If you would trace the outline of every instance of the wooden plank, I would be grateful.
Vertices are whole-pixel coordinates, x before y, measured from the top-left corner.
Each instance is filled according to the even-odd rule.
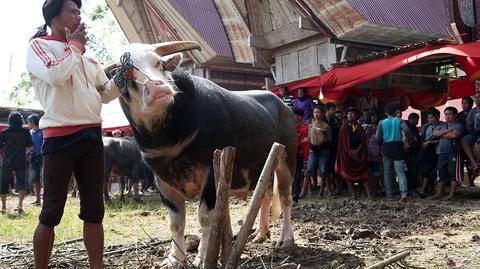
[[[285,146],[278,143],[274,143],[268,156],[255,189],[247,211],[245,219],[241,227],[234,244],[225,269],[232,269],[236,268],[248,238],[261,205],[263,197],[267,189],[271,182],[272,175],[277,165],[278,159],[285,150]]]
[[[298,28],[304,30],[319,32],[318,28],[310,21],[310,19],[305,17],[299,16],[298,19]]]

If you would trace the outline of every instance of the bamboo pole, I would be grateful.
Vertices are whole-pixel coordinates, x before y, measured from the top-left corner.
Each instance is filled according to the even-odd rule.
[[[404,251],[399,253],[398,253],[381,262],[377,263],[366,268],[367,269],[382,269],[393,263],[397,262],[405,258],[410,255],[410,252],[408,251]]]
[[[249,205],[245,220],[242,225],[233,246],[225,269],[232,269],[236,268],[250,233],[262,202],[263,197],[271,181],[271,177],[276,167],[278,158],[284,152],[285,146],[275,142],[271,149],[258,181],[252,198]]]
[[[214,167],[214,175],[216,170],[220,172],[215,175],[215,181],[217,182],[216,197],[216,201],[213,221],[208,242],[208,248],[205,261],[205,268],[207,269],[216,268],[221,244],[223,240],[223,233],[225,225],[225,221],[229,216],[228,206],[229,206],[228,200],[229,196],[235,156],[235,148],[231,147],[227,147],[222,150],[219,165],[220,165],[219,169]],[[218,157],[218,153],[214,151],[214,166],[218,166],[215,162],[215,158]],[[221,236],[216,236],[216,233]]]

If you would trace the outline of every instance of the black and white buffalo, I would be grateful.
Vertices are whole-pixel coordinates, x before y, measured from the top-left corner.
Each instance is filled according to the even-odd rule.
[[[126,178],[130,179],[131,184],[134,184],[134,198],[138,201],[140,200],[139,196],[138,185],[139,179],[143,178],[143,165],[139,148],[136,142],[133,138],[127,137],[116,138],[110,137],[103,137],[104,153],[104,197],[106,202],[110,202],[110,197],[108,191],[108,182],[111,176],[116,176],[121,177],[120,188],[120,200],[124,201],[124,191]]]
[[[289,246],[293,244],[293,234],[291,222],[291,183],[295,166],[296,132],[292,112],[280,99],[270,92],[257,90],[253,91],[231,92],[206,79],[194,76],[178,68],[182,60],[182,54],[175,52],[198,48],[193,42],[175,42],[154,45],[140,44],[132,44],[127,49],[136,68],[135,73],[136,79],[128,81],[120,99],[121,106],[132,127],[135,139],[139,145],[143,158],[155,173],[156,183],[169,213],[169,227],[173,241],[167,263],[172,266],[185,261],[184,229],[185,225],[185,199],[201,198],[198,215],[202,233],[196,264],[202,262],[205,257],[212,220],[212,214],[216,198],[212,162],[214,150],[232,146],[237,149],[231,188],[233,194],[246,197],[247,192],[254,189],[272,144],[278,142],[286,146],[286,153],[281,159],[275,172],[283,219],[283,224],[278,246]],[[270,195],[265,195],[261,207],[258,231],[255,240],[259,242],[266,239],[269,229]]]

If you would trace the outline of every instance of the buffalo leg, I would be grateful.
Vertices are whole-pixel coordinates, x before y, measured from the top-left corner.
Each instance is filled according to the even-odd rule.
[[[168,224],[171,235],[172,243],[170,252],[167,258],[162,265],[171,268],[175,268],[186,261],[186,252],[184,235],[185,225],[185,200],[178,194],[177,190],[173,188],[161,180],[160,178],[156,177],[156,182],[159,189],[162,199],[168,210]]]
[[[270,194],[267,190],[263,197],[262,202],[260,209],[259,219],[258,226],[255,232],[252,236],[253,238],[254,236],[253,242],[256,243],[261,243],[265,241],[266,239],[270,237],[269,224],[269,217],[271,200],[270,198]]]
[[[206,202],[202,199],[199,207],[198,214],[198,219],[201,226],[202,234],[197,256],[193,264],[201,268],[201,266],[205,260],[208,247],[209,238],[213,221],[213,216],[214,210],[208,208]]]
[[[280,239],[277,243],[277,246],[282,247],[287,247],[293,245],[294,241],[292,224],[291,219],[292,199],[291,190],[293,175],[289,166],[286,159],[282,158],[279,161],[276,171],[275,171],[277,178],[278,189],[283,218],[282,230]],[[294,165],[290,167],[296,167]]]

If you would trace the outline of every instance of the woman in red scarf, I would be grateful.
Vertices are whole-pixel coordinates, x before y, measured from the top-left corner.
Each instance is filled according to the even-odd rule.
[[[339,143],[335,166],[335,171],[346,180],[349,191],[354,199],[356,195],[353,187],[353,183],[362,183],[369,199],[373,199],[372,198],[368,184],[368,159],[367,142],[365,132],[362,126],[357,123],[361,113],[355,109],[351,109],[347,115],[347,122],[341,126],[339,137]]]

